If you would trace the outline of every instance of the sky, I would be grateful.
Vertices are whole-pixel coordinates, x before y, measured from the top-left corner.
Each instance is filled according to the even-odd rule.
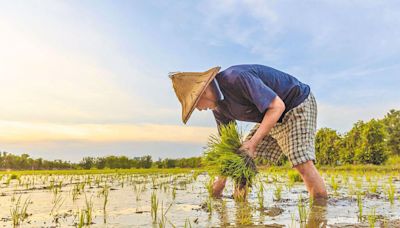
[[[186,126],[181,121],[181,108],[167,73],[177,71],[204,71],[215,66],[221,66],[222,70],[236,64],[253,63],[266,65],[288,73],[310,86],[317,100],[318,110],[318,128],[329,127],[345,134],[357,120],[367,121],[372,118],[382,118],[391,109],[400,109],[400,6],[397,1],[320,1],[206,0],[194,1],[164,0],[160,1],[50,0],[12,1],[0,0],[0,136],[0,150],[18,154],[27,153],[36,158],[69,160],[75,162],[87,156],[125,155],[132,157],[151,155],[155,159],[200,156],[210,134],[216,134],[216,125],[211,111],[194,111]],[[239,123],[244,130],[249,130],[253,123]]]

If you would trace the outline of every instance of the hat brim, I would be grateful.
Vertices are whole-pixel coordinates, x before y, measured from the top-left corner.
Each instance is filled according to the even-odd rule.
[[[212,81],[215,78],[219,71],[221,67],[216,67],[214,68],[212,73],[205,84],[204,85],[200,93],[193,104],[191,106],[189,110],[190,111],[185,114],[183,113],[182,119],[184,124],[186,124],[194,110],[201,97],[205,91],[206,89]]]

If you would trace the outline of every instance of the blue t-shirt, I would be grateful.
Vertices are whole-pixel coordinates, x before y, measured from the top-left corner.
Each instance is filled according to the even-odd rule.
[[[217,82],[215,88],[218,91],[219,99],[217,107],[213,112],[215,118],[218,125],[222,124],[226,124],[231,121],[237,120],[251,122],[261,122],[270,104],[277,95],[282,99],[286,107],[278,122],[282,122],[284,115],[290,110],[298,105],[307,98],[310,92],[310,86],[301,82],[293,76],[283,72],[267,66],[255,64],[245,64],[232,66],[218,73],[215,78]]]

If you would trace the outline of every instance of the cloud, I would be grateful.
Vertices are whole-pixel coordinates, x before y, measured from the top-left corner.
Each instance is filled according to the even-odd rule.
[[[337,2],[327,1],[313,2],[309,4],[294,4],[283,1],[266,1],[258,0],[234,1],[223,1],[216,4],[212,1],[206,1],[199,4],[199,12],[204,18],[203,26],[211,31],[205,38],[214,43],[221,43],[229,41],[244,47],[261,57],[270,64],[280,66],[301,65],[311,67],[338,69],[358,64],[382,61],[397,55],[400,49],[400,31],[396,28],[400,26],[400,14],[399,5],[393,1],[378,2],[374,1],[365,1]]]
[[[0,140],[4,143],[48,142],[54,141],[70,141],[93,142],[125,142],[130,141],[153,142],[168,142],[204,144],[207,140],[209,135],[216,133],[216,127],[193,127],[170,125],[142,124],[135,125],[117,124],[61,124],[37,122],[32,122],[0,121],[0,127],[2,130],[0,134]]]

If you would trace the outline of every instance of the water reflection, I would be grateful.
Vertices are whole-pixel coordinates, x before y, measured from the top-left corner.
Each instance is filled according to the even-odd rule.
[[[310,206],[310,212],[308,216],[307,223],[305,227],[310,228],[322,228],[327,227],[327,199],[314,199]]]
[[[252,217],[253,209],[249,204],[247,200],[246,201],[240,202],[236,202],[235,209],[236,209],[235,216],[235,224],[240,225],[249,225],[253,224]]]
[[[235,206],[234,206],[235,216],[234,218],[229,218],[229,216],[232,212],[227,205],[226,199],[217,199],[215,202],[215,208],[218,215],[219,223],[219,227],[229,227],[232,225],[239,227],[285,227],[285,224],[279,224],[279,222],[267,225],[264,225],[266,221],[272,222],[271,218],[277,218],[284,210],[284,208],[275,207],[275,206],[267,208],[261,208],[255,207],[255,205],[250,203],[246,200],[242,202],[235,201]],[[315,199],[306,206],[308,212],[306,222],[300,223],[294,212],[291,224],[286,224],[290,227],[294,227],[309,228],[323,228],[327,227],[327,199]]]
[[[220,227],[226,227],[228,224],[229,226],[229,221],[228,212],[226,204],[227,203],[226,199],[216,199],[216,203],[217,207],[216,208],[216,212],[217,212],[220,223]]]

